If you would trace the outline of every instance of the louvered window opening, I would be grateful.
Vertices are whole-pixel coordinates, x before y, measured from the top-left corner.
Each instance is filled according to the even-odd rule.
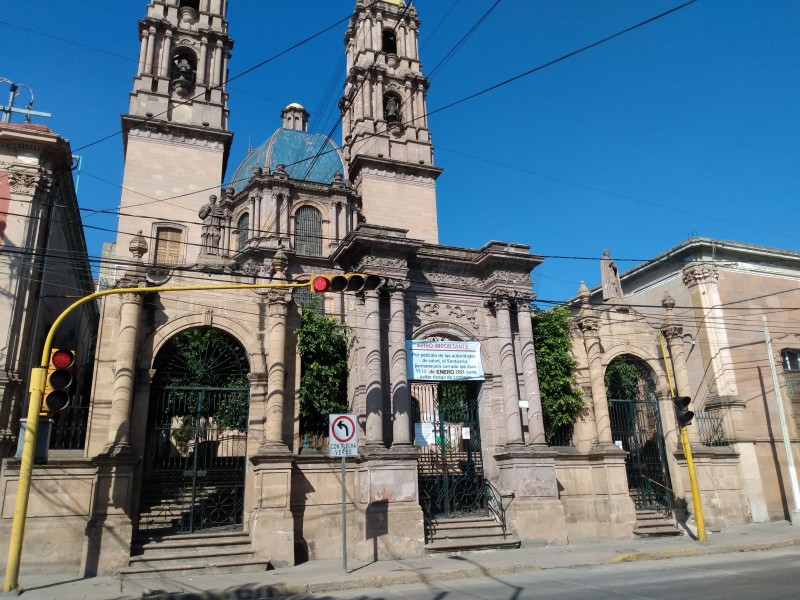
[[[155,257],[155,264],[166,266],[174,266],[182,264],[181,247],[182,233],[180,229],[166,227],[157,229]]]
[[[313,256],[322,256],[322,219],[320,211],[310,206],[306,206],[298,209],[295,215],[295,250],[297,254]]]
[[[239,251],[243,250],[247,243],[249,234],[249,214],[245,213],[238,221],[237,227],[238,239],[238,244],[237,248]]]

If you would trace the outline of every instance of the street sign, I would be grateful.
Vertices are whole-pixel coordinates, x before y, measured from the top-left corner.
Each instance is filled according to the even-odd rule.
[[[358,423],[356,414],[331,414],[329,417],[329,457],[354,457],[358,455]]]

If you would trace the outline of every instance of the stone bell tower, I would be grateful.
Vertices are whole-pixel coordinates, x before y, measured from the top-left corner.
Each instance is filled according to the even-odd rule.
[[[226,18],[227,0],[150,0],[145,18],[138,23],[141,48],[128,111],[122,118],[125,162],[116,255],[127,261],[126,250],[132,238],[140,229],[151,250],[144,259],[146,263],[173,266],[195,264],[200,249],[201,224],[198,212],[212,194],[217,194],[222,183],[232,138],[228,125],[227,93],[225,87],[232,40],[229,36]]]
[[[442,169],[434,167],[431,139],[427,121],[426,95],[429,84],[423,73],[419,58],[418,35],[420,21],[414,6],[407,6],[403,0],[381,0],[377,2],[357,0],[355,13],[346,33],[347,78],[340,106],[342,113],[343,146],[348,163],[349,178],[362,197],[364,217],[369,224],[390,226],[409,230],[409,236],[432,243],[438,243],[435,182]]]

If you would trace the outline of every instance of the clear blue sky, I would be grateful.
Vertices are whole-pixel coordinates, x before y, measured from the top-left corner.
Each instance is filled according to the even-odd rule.
[[[623,271],[636,264],[621,259],[647,259],[696,234],[800,251],[800,58],[800,3],[796,0],[701,0],[658,21],[487,94],[430,116],[436,163],[445,169],[437,184],[441,244],[478,248],[490,239],[526,244],[541,255],[600,258],[607,246]],[[0,21],[0,76],[32,87],[36,95],[35,109],[52,112],[53,119],[36,119],[69,139],[74,149],[119,130],[138,59],[137,20],[145,15],[146,0],[91,2],[42,1],[4,3]],[[681,0],[503,0],[466,43],[432,78],[427,108],[434,110],[681,4]],[[248,144],[258,145],[278,127],[281,107],[298,101],[312,113],[311,128],[327,134],[334,125],[343,78],[343,25],[230,84],[231,126],[235,134],[228,175],[245,156]],[[236,39],[230,69],[232,77],[346,16],[354,8],[355,0],[305,0],[289,4],[230,0],[230,33]],[[420,38],[424,72],[429,73],[495,1],[421,0],[414,3],[423,21]],[[84,150],[79,190],[80,206],[99,211],[118,207],[123,159],[120,136]],[[599,261],[549,258],[532,274],[539,299],[559,300],[573,296],[582,278],[591,286],[599,283]],[[102,242],[114,240],[113,232],[86,229],[90,255],[99,257]],[[114,216],[84,213],[86,226],[116,229]],[[0,103],[6,103],[8,86],[0,86]],[[331,136],[340,144],[340,129]]]

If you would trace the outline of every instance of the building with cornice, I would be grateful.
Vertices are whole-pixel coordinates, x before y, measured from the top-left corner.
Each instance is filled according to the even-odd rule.
[[[1,123],[0,128],[0,255],[4,264],[0,281],[0,357],[0,457],[15,456],[19,442],[20,418],[26,418],[31,369],[40,366],[45,337],[54,321],[75,299],[92,292],[92,278],[72,176],[72,159],[69,142],[44,126],[27,123]],[[69,391],[73,401],[53,420],[49,446],[59,450],[74,450],[82,447],[83,441],[77,422],[85,422],[89,402],[91,363],[96,341],[98,314],[96,304],[87,304],[68,317],[54,339],[54,346],[75,352],[74,382]],[[41,435],[48,435],[51,419],[45,419]]]
[[[561,449],[556,462],[565,510],[583,491],[584,474],[589,467],[573,455],[587,452],[595,442],[619,444],[627,453],[625,461],[631,495],[640,510],[660,510],[684,507],[691,514],[693,510],[686,460],[679,442],[677,424],[671,398],[675,395],[691,397],[695,417],[688,430],[697,471],[704,516],[711,530],[749,521],[761,522],[797,518],[793,486],[778,415],[778,402],[783,404],[794,461],[800,460],[798,441],[800,433],[800,332],[797,327],[800,304],[800,253],[708,238],[692,238],[618,276],[608,253],[602,261],[604,285],[591,291],[583,287],[571,303],[575,326],[573,350],[578,363],[577,375],[590,411],[574,427],[573,448]],[[639,391],[624,398],[609,396],[617,388],[608,376],[620,360],[634,366],[639,372]],[[778,391],[772,377],[766,331],[770,337]]]

